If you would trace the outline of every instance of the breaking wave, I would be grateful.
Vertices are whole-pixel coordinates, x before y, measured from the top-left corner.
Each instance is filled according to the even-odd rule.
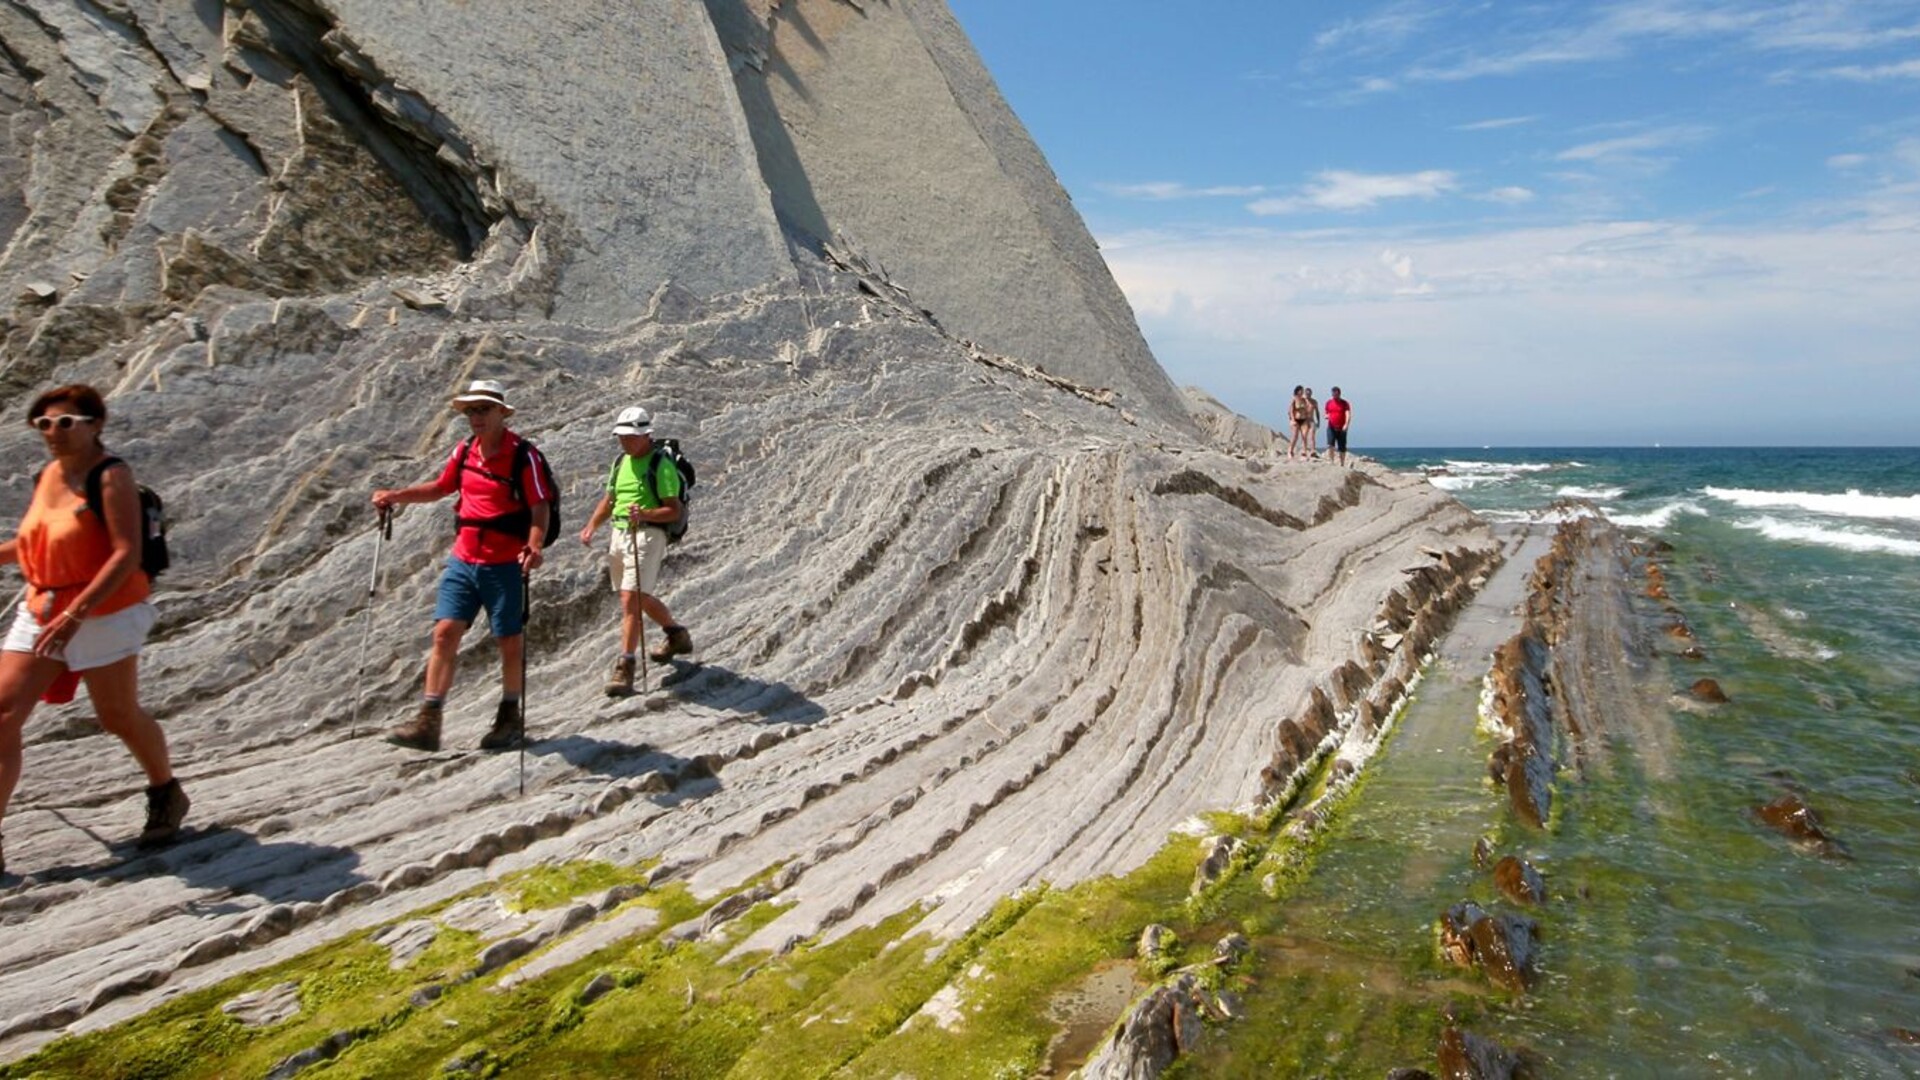
[[[1881,553],[1920,557],[1920,540],[1784,521],[1771,517],[1762,517],[1751,521],[1733,523],[1736,527],[1758,532],[1770,539],[1787,542],[1814,544],[1859,553]]]
[[[1669,503],[1645,513],[1633,514],[1610,511],[1604,515],[1617,526],[1652,529],[1665,529],[1681,514],[1707,516],[1707,511],[1695,502],[1683,500]]]
[[[1747,509],[1787,509],[1804,511],[1827,516],[1881,520],[1920,521],[1920,494],[1903,496],[1868,495],[1854,489],[1843,494],[1787,491],[1779,492],[1732,488],[1705,487],[1702,492],[1709,497]]]
[[[1565,466],[1547,463],[1524,462],[1514,463],[1447,459],[1442,464],[1422,466],[1431,485],[1442,490],[1459,491],[1505,483],[1532,473],[1547,471]]]
[[[1573,485],[1567,485],[1556,489],[1556,496],[1604,501],[1616,499],[1625,494],[1625,489],[1621,487],[1584,487]]]

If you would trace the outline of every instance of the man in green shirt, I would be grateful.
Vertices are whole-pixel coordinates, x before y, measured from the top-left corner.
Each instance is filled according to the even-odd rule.
[[[608,551],[610,577],[622,604],[621,648],[604,689],[610,698],[632,695],[636,654],[643,638],[643,614],[665,629],[666,641],[647,655],[658,662],[694,652],[690,632],[679,624],[654,593],[668,540],[667,527],[683,514],[681,475],[668,455],[654,451],[650,413],[638,406],[622,410],[613,428],[623,453],[610,470],[605,491],[579,535],[583,545],[591,546],[593,533],[610,518],[614,526]]]

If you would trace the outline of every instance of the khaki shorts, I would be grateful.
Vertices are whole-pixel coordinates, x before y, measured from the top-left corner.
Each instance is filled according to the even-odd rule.
[[[665,529],[655,526],[643,525],[638,527],[636,538],[637,560],[633,549],[629,547],[629,532],[616,528],[611,530],[611,540],[608,552],[608,568],[611,583],[616,592],[654,593],[667,544],[667,535]]]
[[[77,672],[102,667],[141,653],[145,639],[157,618],[157,611],[150,602],[142,601],[114,613],[86,619],[61,651],[55,653],[52,658],[64,662],[69,670]],[[2,647],[6,651],[31,653],[42,628],[24,601],[18,607],[14,621]]]

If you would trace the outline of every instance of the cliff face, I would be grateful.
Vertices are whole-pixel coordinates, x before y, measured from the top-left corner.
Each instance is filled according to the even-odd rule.
[[[8,313],[0,408],[17,417],[31,388],[84,379],[111,391],[110,441],[169,502],[175,552],[142,679],[195,803],[189,838],[160,854],[132,859],[138,774],[80,706],[35,714],[23,782],[8,813],[0,969],[0,1053],[133,1014],[169,995],[380,923],[534,862],[586,856],[642,863],[708,897],[783,866],[762,892],[790,906],[751,939],[769,947],[930,903],[929,930],[957,933],[1014,889],[1129,869],[1191,815],[1281,792],[1418,662],[1419,626],[1491,540],[1470,514],[1423,483],[1376,470],[1274,465],[1214,415],[1201,432],[1148,355],[1083,229],[939,3],[641,1],[577,24],[566,5],[290,0],[20,0],[0,6],[0,223]],[[662,593],[699,643],[701,664],[654,671],[648,696],[613,703],[599,691],[617,618],[598,555],[564,536],[534,583],[526,795],[518,798],[515,758],[468,753],[491,713],[496,662],[483,632],[467,639],[442,755],[411,755],[373,737],[414,700],[449,516],[445,506],[408,510],[384,550],[370,605],[371,489],[427,478],[456,440],[447,397],[476,377],[501,378],[563,480],[570,533],[584,520],[617,447],[607,430],[618,407],[643,402],[700,463],[691,536],[669,560]],[[0,424],[0,519],[17,515],[42,452],[29,431]]]

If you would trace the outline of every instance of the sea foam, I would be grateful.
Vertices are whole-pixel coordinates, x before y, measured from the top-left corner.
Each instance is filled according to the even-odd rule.
[[[1556,489],[1556,496],[1606,501],[1619,498],[1625,493],[1625,489],[1620,487],[1586,487],[1567,485]]]
[[[1646,513],[1631,514],[1608,511],[1605,516],[1616,525],[1638,528],[1663,529],[1670,525],[1676,517],[1683,513],[1705,517],[1707,511],[1695,502],[1683,500],[1666,504]]]
[[[1813,544],[1860,553],[1883,553],[1920,557],[1920,540],[1915,540],[1784,521],[1770,517],[1762,517],[1751,521],[1734,523],[1737,527],[1758,532],[1772,540]]]
[[[1787,491],[1781,492],[1731,488],[1706,487],[1702,490],[1707,496],[1747,509],[1796,509],[1828,516],[1885,520],[1920,521],[1920,495],[1896,496],[1871,495],[1852,489],[1843,494]]]

